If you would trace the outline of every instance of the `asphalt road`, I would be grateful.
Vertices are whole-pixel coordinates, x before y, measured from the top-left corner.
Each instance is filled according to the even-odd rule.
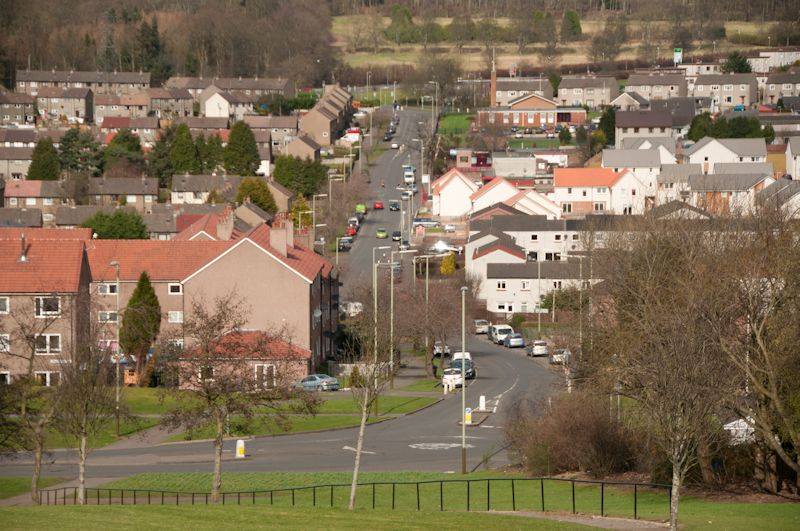
[[[504,427],[509,409],[518,399],[543,400],[554,383],[560,382],[559,373],[547,366],[546,360],[527,358],[522,349],[511,350],[491,344],[485,338],[469,335],[468,345],[478,372],[477,378],[467,386],[467,407],[477,408],[480,394],[485,396],[488,408],[495,411],[479,426],[467,428],[468,468],[473,469],[488,458],[489,466],[505,464],[508,458],[504,448]],[[460,471],[461,413],[461,395],[457,393],[428,408],[413,414],[367,427],[362,465],[364,470],[403,470]],[[247,442],[247,460],[233,460],[234,441],[225,442],[225,471],[344,471],[352,468],[357,428],[333,431],[260,438]],[[99,478],[119,477],[144,472],[203,472],[212,470],[212,447],[210,442],[199,441],[134,448],[109,448],[96,450],[89,455],[86,475]],[[352,250],[348,256],[343,291],[346,297],[356,286],[371,282],[372,247],[391,244],[391,240],[379,240],[374,237],[376,228],[383,227],[390,231],[399,225],[399,213],[387,210],[370,212]],[[371,169],[374,198],[386,201],[400,197],[395,188],[402,178],[402,166],[411,154],[413,164],[419,167],[419,150],[406,149],[386,151]],[[47,476],[74,477],[77,473],[75,456],[72,451],[56,451],[51,454],[43,470]],[[396,140],[409,146],[426,114],[416,111],[403,111]],[[29,455],[0,458],[0,476],[29,475],[31,467]],[[385,189],[379,185],[383,178]]]

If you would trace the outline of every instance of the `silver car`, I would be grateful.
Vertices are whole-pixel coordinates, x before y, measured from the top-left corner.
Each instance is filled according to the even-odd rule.
[[[340,384],[337,378],[322,374],[313,374],[304,378],[299,382],[295,384],[295,388],[301,388],[306,391],[335,391],[339,390]]]
[[[503,341],[503,345],[508,348],[525,348],[525,341],[523,335],[520,333],[510,333],[505,337]]]
[[[490,324],[489,321],[481,319],[477,319],[473,321],[474,329],[474,334],[488,334]]]
[[[548,360],[550,364],[555,364],[566,365],[570,363],[571,357],[571,353],[569,349],[557,349],[549,355]]]

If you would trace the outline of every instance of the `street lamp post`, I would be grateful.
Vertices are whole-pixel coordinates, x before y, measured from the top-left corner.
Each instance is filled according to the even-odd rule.
[[[313,194],[312,197],[312,243],[311,248],[313,249],[316,244],[316,230],[317,226],[316,219],[316,198],[325,198],[329,197],[328,194]]]
[[[466,358],[463,358],[461,365],[462,387],[461,413],[462,411],[461,464],[461,470],[462,474],[466,474],[467,469],[466,462],[466,437],[465,433],[466,423],[466,374],[465,370],[466,362]],[[462,354],[466,352],[466,293],[468,289],[466,286],[461,286],[461,293],[462,319],[461,349]]]
[[[109,265],[115,268],[116,300],[116,350],[115,354],[116,364],[115,389],[115,420],[116,436],[119,437],[120,433],[120,357],[121,355],[120,344],[120,265],[117,261],[112,261]]]
[[[411,139],[414,141],[420,142],[421,145],[420,150],[420,175],[424,177],[424,159],[425,155],[424,146],[424,139]],[[430,198],[430,194],[431,180],[429,176],[427,186],[427,197]]]
[[[373,288],[373,336],[374,342],[373,346],[374,350],[374,375],[375,373],[374,382],[375,387],[377,390],[377,380],[378,346],[378,338],[377,333],[378,329],[377,308],[378,304],[377,287],[377,265],[375,253],[376,250],[383,250],[390,249],[390,246],[380,246],[372,248]],[[376,414],[377,412],[377,399],[376,401]]]
[[[329,191],[328,195],[329,203],[329,207],[331,206],[332,196],[332,182],[344,182],[344,177],[338,177],[336,178],[329,178]]]
[[[394,258],[395,254],[412,254],[417,252],[417,250],[410,250],[397,251],[393,250],[390,253],[390,339],[389,343],[390,351],[390,387],[394,388],[394,304]]]
[[[428,81],[428,84],[435,84],[435,96],[431,111],[432,115],[432,133],[434,133],[436,129],[436,116],[438,113],[438,107],[439,87],[439,83],[436,81],[430,80],[432,81]]]

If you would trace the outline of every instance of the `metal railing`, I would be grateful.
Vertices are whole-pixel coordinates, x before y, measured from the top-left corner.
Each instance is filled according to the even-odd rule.
[[[606,515],[640,517],[639,500],[641,495],[668,491],[663,507],[667,515],[671,496],[670,485],[664,484],[538,477],[534,478],[515,477],[508,478],[452,479],[399,482],[383,481],[359,483],[357,497],[359,508],[369,508],[453,511],[540,510],[570,511],[574,514],[580,513]],[[257,504],[299,507],[346,507],[351,487],[350,483],[342,483],[220,493],[219,504]],[[206,505],[214,503],[210,493],[166,490],[104,488],[85,488],[85,503],[91,505]],[[41,505],[78,505],[78,486],[39,490]],[[599,494],[599,499],[592,503],[591,498]],[[609,497],[613,507],[609,512]],[[624,497],[631,497],[622,503]]]

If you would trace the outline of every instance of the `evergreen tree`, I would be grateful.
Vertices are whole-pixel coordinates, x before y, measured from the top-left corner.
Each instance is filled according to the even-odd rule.
[[[246,176],[250,176],[254,175],[260,164],[260,159],[256,142],[253,134],[249,126],[243,122],[237,122],[231,129],[227,146],[225,148],[223,156],[224,166],[228,173]]]
[[[273,176],[276,181],[299,195],[309,196],[317,192],[327,176],[327,170],[321,163],[316,161],[289,156],[280,156],[276,158]]]
[[[752,69],[750,64],[745,56],[740,51],[733,51],[728,57],[721,67],[722,71],[726,73],[751,73]]]
[[[161,321],[161,310],[158,298],[150,282],[149,276],[146,271],[142,271],[133,293],[122,316],[120,332],[120,345],[122,352],[135,357],[136,361],[137,373],[140,378],[140,383],[144,380],[143,376],[148,352],[151,346],[159,334]]]
[[[189,129],[186,124],[181,124],[175,129],[175,134],[170,147],[170,159],[174,173],[181,174],[187,173],[194,174],[199,173],[200,169],[199,157]]]
[[[129,209],[117,209],[111,214],[99,212],[84,222],[81,226],[86,228],[90,228],[95,235],[100,239],[148,239],[149,235],[145,224],[142,218],[136,211]]]
[[[147,153],[148,169],[148,174],[159,179],[159,186],[163,188],[169,188],[171,184],[171,178],[174,172],[170,155],[170,150],[175,133],[176,126],[172,125],[164,130],[156,141],[153,148]]]
[[[61,167],[58,154],[53,145],[52,140],[48,137],[44,137],[37,142],[32,155],[32,161],[27,175],[27,179],[32,180],[59,180]]]
[[[310,212],[310,207],[304,197],[300,196],[292,203],[291,215],[295,227],[300,228],[308,228],[312,222],[312,215]]]
[[[579,16],[577,12],[573,10],[568,10],[564,12],[561,29],[561,41],[564,42],[578,40],[582,38],[582,29]]]
[[[588,134],[586,129],[583,125],[577,126],[575,138],[578,145],[585,145],[588,140]]]
[[[71,128],[65,133],[60,142],[59,147],[59,158],[62,169],[66,171],[84,173],[90,174],[94,176],[98,176],[102,173],[103,161],[103,156],[98,142],[94,140],[91,134],[86,131],[82,131],[77,128]]]
[[[275,214],[278,210],[272,194],[265,179],[258,177],[250,177],[242,180],[237,191],[236,202],[240,204],[244,203],[247,198],[254,204],[270,214]]]
[[[571,142],[572,138],[572,134],[570,132],[568,128],[562,128],[558,135],[558,138],[561,145],[567,145]]]
[[[204,158],[207,150],[206,142],[205,137],[201,132],[197,137],[194,142],[194,148],[197,155],[198,165],[197,173],[202,174],[206,173],[206,166]]]
[[[609,106],[604,109],[600,119],[599,128],[603,133],[607,143],[610,145],[615,145],[615,109]]]
[[[105,167],[110,167],[122,162],[126,162],[133,165],[141,165],[144,160],[144,156],[139,138],[128,129],[122,129],[113,137],[104,151]]]
[[[223,162],[224,151],[220,135],[214,134],[207,139],[205,143],[205,149],[202,154],[202,158],[205,169],[204,171],[211,173],[219,169]]]
[[[711,115],[707,112],[694,116],[691,122],[689,131],[686,138],[696,142],[706,136],[709,136],[713,123]]]

